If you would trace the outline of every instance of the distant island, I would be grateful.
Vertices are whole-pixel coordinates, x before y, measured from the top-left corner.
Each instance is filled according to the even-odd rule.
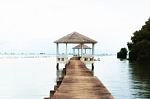
[[[117,58],[126,59],[127,58],[127,54],[128,52],[126,48],[121,48],[120,52],[117,53]]]

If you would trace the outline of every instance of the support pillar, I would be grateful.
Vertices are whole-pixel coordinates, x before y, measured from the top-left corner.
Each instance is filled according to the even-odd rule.
[[[85,51],[85,55],[87,51],[87,50],[86,48]]]
[[[66,57],[68,52],[67,47],[67,42],[66,44]]]
[[[73,49],[73,55],[75,55],[75,49]]]
[[[94,69],[94,63],[92,63],[92,72]]]
[[[95,51],[94,47],[94,43],[92,43],[92,50],[93,60],[91,61],[94,61],[94,49]],[[92,72],[94,69],[94,63],[92,63]]]
[[[59,55],[59,44],[57,42],[56,47],[56,51],[57,49],[56,54],[57,55]]]
[[[53,96],[55,92],[56,91],[52,90],[50,92],[50,99],[51,99],[52,95]]]
[[[59,44],[57,42],[56,47],[56,51],[57,49],[56,53],[57,63],[56,67],[58,71],[59,69],[59,61],[58,63],[59,59],[58,61],[59,49]]]
[[[91,54],[91,48],[89,53]]]
[[[78,50],[78,57],[79,55],[79,48]]]
[[[94,52],[95,48],[94,47],[94,43],[92,43],[92,54],[94,57]]]
[[[83,58],[83,44],[81,42],[81,58]]]
[[[57,70],[59,70],[59,64],[58,62],[56,66]]]

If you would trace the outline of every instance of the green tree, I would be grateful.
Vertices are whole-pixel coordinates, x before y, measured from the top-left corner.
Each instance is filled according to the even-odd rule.
[[[131,36],[131,41],[133,42],[129,42],[127,43],[129,51],[129,60],[135,60],[141,62],[143,62],[150,61],[150,17],[149,20],[146,22],[145,23],[139,31],[134,32],[132,38]]]
[[[117,58],[119,58],[126,59],[127,57],[127,52],[128,52],[126,48],[121,48],[120,52],[117,53]]]

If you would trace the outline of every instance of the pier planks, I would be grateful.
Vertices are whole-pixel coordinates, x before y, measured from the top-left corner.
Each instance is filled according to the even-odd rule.
[[[65,71],[65,75],[62,80],[60,84],[56,86],[59,87],[56,89],[55,87],[55,93],[52,94],[49,99],[114,99],[112,95],[111,94],[102,83],[97,77],[93,76],[93,73],[79,60],[72,58],[66,66]],[[47,99],[49,98],[44,98]]]

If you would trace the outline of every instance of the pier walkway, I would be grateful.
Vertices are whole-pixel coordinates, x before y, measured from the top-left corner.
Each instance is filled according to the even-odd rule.
[[[72,60],[71,58],[68,64],[67,63],[63,71],[64,75],[58,82],[57,80],[57,85],[55,86],[53,91],[50,91],[50,97],[44,99],[114,99],[112,95],[111,94],[97,77],[93,76],[93,73],[87,68],[86,67],[80,60],[76,58],[72,58]]]

